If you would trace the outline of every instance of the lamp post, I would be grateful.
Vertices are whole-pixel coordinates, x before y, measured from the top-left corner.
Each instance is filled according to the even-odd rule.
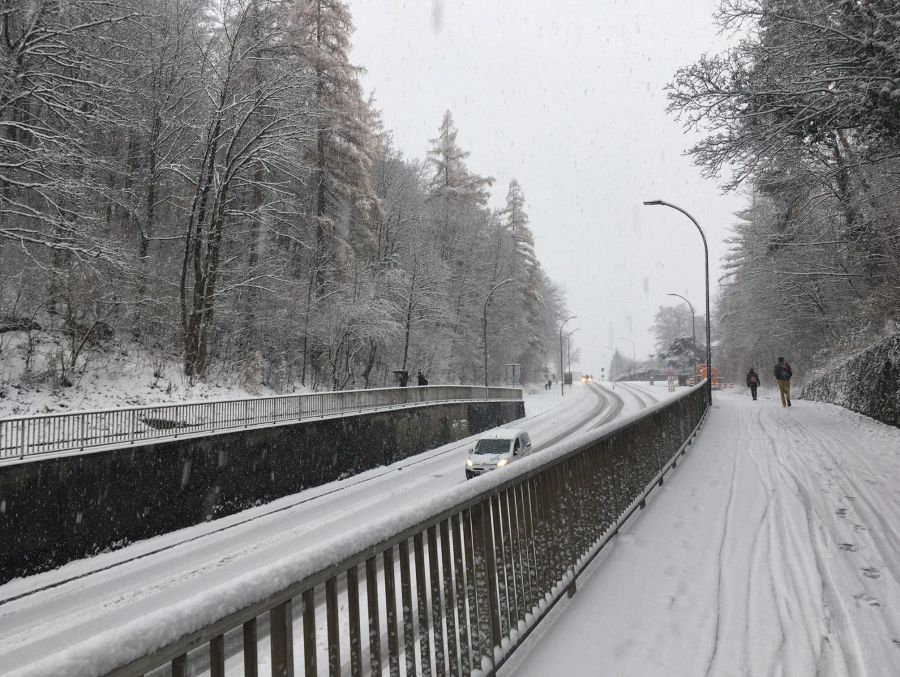
[[[484,387],[488,388],[488,361],[487,338],[487,310],[493,293],[502,286],[513,281],[510,277],[494,285],[488,294],[485,300],[483,310],[483,349],[484,371]]]
[[[570,339],[573,334],[580,330],[580,328],[576,328],[571,331],[567,332],[566,339],[567,362],[568,366],[568,370],[571,374],[571,362],[570,343]]]
[[[670,293],[666,295],[678,297],[683,300],[689,307],[691,311],[692,327],[692,340],[695,347],[696,347],[695,320],[695,314],[694,309],[692,305],[689,300],[682,296],[674,293]]]
[[[636,362],[635,349],[635,345],[632,339],[623,337],[619,337],[620,340],[625,340],[631,343],[632,349],[633,362],[632,367],[632,378],[636,370]]]
[[[563,328],[567,322],[578,317],[573,315],[565,319],[560,325],[559,332],[560,354],[560,372],[561,396],[564,396],[564,368],[563,353],[562,332]]]
[[[703,231],[696,219],[689,213],[680,207],[662,200],[655,200],[651,201],[645,201],[643,205],[652,206],[666,206],[674,209],[687,216],[696,227],[700,234],[703,242],[705,262],[705,290],[706,312],[706,363],[707,385],[708,400],[711,405],[712,399],[711,347],[710,302],[709,279],[709,260],[707,240]]]

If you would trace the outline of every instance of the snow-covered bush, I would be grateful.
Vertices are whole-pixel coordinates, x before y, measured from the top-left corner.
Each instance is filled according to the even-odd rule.
[[[900,427],[900,333],[881,341],[851,358],[845,364],[810,382],[803,388],[802,398],[829,402],[866,415],[888,424]]]

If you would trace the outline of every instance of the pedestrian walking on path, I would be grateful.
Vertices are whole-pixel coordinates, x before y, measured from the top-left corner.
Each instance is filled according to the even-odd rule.
[[[781,399],[782,407],[791,407],[790,386],[790,380],[792,376],[792,370],[789,364],[786,362],[784,357],[778,357],[778,362],[774,368],[774,375],[777,382]]]
[[[752,366],[746,376],[746,383],[751,392],[752,398],[755,402],[757,399],[757,389],[760,383],[758,375]]]

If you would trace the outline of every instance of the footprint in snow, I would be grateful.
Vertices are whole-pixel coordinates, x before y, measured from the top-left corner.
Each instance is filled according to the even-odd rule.
[[[867,577],[872,579],[876,579],[880,578],[880,572],[877,568],[873,567],[867,567],[862,569],[863,574]]]
[[[838,548],[842,551],[857,552],[857,545],[850,543],[841,543]]]
[[[846,499],[850,501],[855,501],[856,499],[856,497],[852,496],[845,496]]]
[[[854,595],[854,599],[858,602],[857,603],[861,602],[865,603],[868,607],[880,607],[881,605],[879,601],[874,597],[866,593],[861,593],[863,594]]]
[[[836,510],[835,513],[838,517],[845,518],[847,515],[848,511],[846,508],[843,508]]]
[[[858,524],[854,524],[854,529],[858,532],[865,532],[869,530],[864,526]]]
[[[900,640],[896,639],[892,639],[893,644],[897,647],[900,648]]]

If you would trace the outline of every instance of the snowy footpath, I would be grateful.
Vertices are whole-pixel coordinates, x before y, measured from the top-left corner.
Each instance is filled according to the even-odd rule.
[[[900,673],[900,431],[832,405],[801,401],[784,410],[768,390],[757,403],[741,393],[715,394],[712,412],[685,460],[648,505],[580,581],[575,598],[561,603],[500,672],[504,675],[543,677],[547,675],[631,677],[721,675],[802,677],[815,675],[836,676],[897,677]]]

